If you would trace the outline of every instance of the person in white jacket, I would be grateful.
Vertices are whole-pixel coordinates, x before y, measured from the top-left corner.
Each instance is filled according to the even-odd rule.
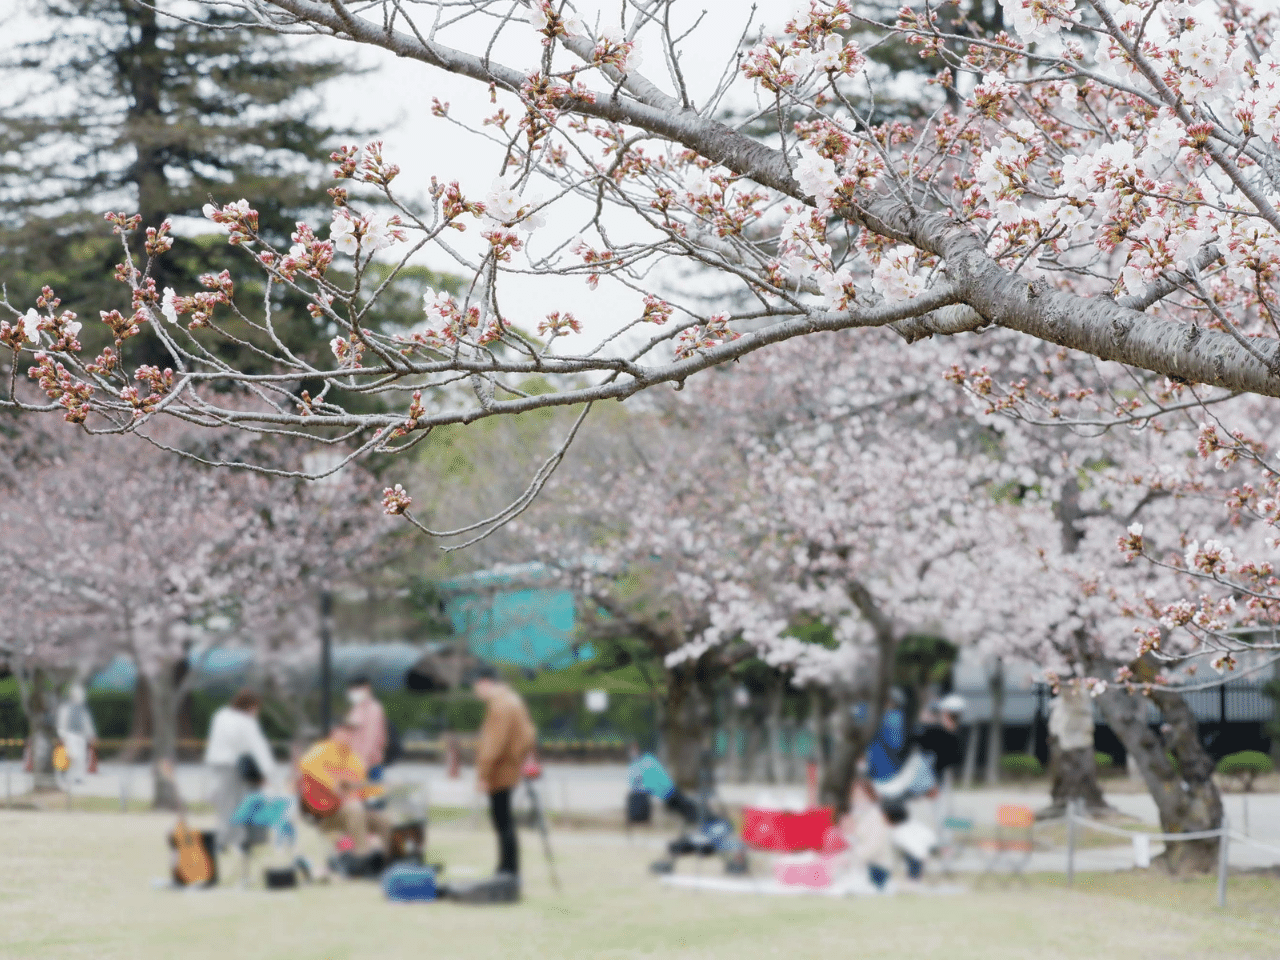
[[[213,777],[212,802],[217,816],[219,848],[225,849],[233,843],[244,840],[243,829],[232,825],[231,818],[246,796],[263,788],[275,779],[275,764],[271,749],[260,727],[258,716],[261,700],[255,692],[246,689],[237,693],[230,703],[214,712],[203,758]]]

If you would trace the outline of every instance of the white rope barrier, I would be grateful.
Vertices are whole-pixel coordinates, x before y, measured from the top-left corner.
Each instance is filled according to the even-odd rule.
[[[1221,837],[1222,833],[1221,829],[1173,834],[1157,833],[1149,833],[1145,831],[1130,830],[1101,823],[1085,817],[1075,816],[1075,823],[1109,834],[1131,838],[1135,836],[1146,836],[1149,841],[1186,841],[1217,838]]]
[[[1227,814],[1223,811],[1221,825],[1218,829],[1170,834],[1164,833],[1154,834],[1124,829],[1101,823],[1075,813],[1076,802],[1068,803],[1066,814],[1068,829],[1067,866],[1067,887],[1073,887],[1075,868],[1076,826],[1079,825],[1112,835],[1128,837],[1134,844],[1135,862],[1144,868],[1149,862],[1150,843],[1157,840],[1165,843],[1215,839],[1219,841],[1217,896],[1219,907],[1225,907],[1229,843],[1233,838],[1280,854],[1280,849],[1258,843],[1231,831]]]
[[[1243,843],[1264,851],[1270,852],[1274,854],[1280,855],[1280,847],[1262,843],[1238,832],[1230,831],[1230,839],[1234,842]]]

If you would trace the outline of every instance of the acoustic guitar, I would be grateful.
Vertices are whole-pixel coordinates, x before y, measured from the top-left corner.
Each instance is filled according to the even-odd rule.
[[[175,860],[173,868],[173,878],[178,884],[186,886],[198,886],[209,885],[215,877],[215,869],[212,859],[200,833],[190,828],[186,819],[187,807],[177,788],[177,781],[172,763],[166,760],[161,763],[161,772],[173,783],[179,806],[179,812],[177,822],[170,836],[170,842],[175,852]]]
[[[370,782],[364,765],[356,753],[345,743],[331,738],[315,744],[299,758],[297,766],[299,798],[303,811],[318,819],[322,819],[334,813],[341,805],[345,796],[354,796],[361,800],[370,800],[383,795],[384,791],[381,785]]]

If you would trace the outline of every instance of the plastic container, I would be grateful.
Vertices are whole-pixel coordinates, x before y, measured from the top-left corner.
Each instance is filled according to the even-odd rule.
[[[396,902],[433,902],[437,897],[436,874],[434,868],[408,864],[397,864],[384,872],[381,879],[382,888],[387,899]]]

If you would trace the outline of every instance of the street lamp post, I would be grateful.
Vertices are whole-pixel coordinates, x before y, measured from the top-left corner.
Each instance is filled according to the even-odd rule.
[[[332,643],[331,628],[333,601],[332,591],[326,586],[320,590],[320,639],[321,643],[320,674],[320,697],[319,712],[321,737],[327,737],[332,727],[331,709],[332,705]]]

